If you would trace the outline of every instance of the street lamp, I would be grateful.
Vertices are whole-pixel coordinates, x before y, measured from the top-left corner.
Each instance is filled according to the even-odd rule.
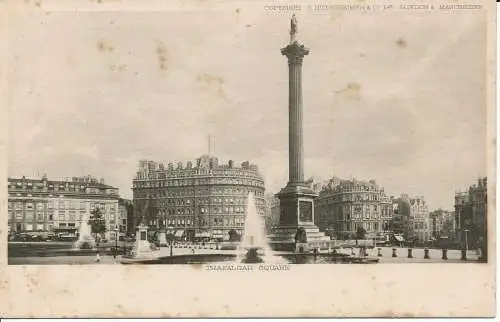
[[[115,229],[114,230],[115,234],[114,238],[115,236],[115,242],[114,253],[113,251],[114,255],[114,259],[116,259],[117,254],[118,240],[118,227],[119,226],[115,225]]]
[[[127,240],[129,235],[126,228],[125,229],[123,241],[123,255],[126,255],[126,247],[127,249],[126,245],[127,247],[126,242]]]
[[[462,230],[465,232],[465,243],[466,253],[468,250],[468,234],[469,230],[467,229]]]

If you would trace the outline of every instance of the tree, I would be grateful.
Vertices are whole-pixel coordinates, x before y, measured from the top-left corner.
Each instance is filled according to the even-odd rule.
[[[91,233],[93,234],[97,246],[99,243],[99,236],[106,232],[106,222],[104,218],[102,213],[99,208],[96,208],[91,211],[91,215],[88,221],[88,225],[89,225],[91,229]]]
[[[361,240],[365,239],[366,234],[366,230],[361,226],[360,225],[357,229],[356,234],[356,238],[357,240]]]

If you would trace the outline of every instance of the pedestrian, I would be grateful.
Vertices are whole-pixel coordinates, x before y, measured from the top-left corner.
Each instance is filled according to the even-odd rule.
[[[100,255],[98,251],[96,254],[96,262],[99,263],[100,261]]]
[[[195,250],[196,249],[192,248],[192,253],[195,254]]]

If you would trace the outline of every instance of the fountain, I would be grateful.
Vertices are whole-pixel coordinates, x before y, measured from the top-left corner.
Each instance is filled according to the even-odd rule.
[[[73,248],[73,250],[88,249],[94,249],[96,245],[95,239],[92,237],[91,232],[90,225],[89,227],[88,221],[84,214],[82,214],[82,219],[80,223],[78,240],[74,243]]]
[[[238,257],[240,262],[245,263],[278,263],[282,262],[281,258],[274,255],[272,250],[268,243],[265,230],[264,221],[258,213],[256,207],[253,193],[249,193],[248,198],[246,215],[243,234],[238,250]]]

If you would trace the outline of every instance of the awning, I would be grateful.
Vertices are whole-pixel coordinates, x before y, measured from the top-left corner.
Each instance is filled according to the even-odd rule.
[[[195,237],[198,238],[209,238],[210,236],[211,235],[207,232],[204,232],[200,233],[195,233]]]
[[[177,230],[175,233],[175,237],[182,237],[184,234],[184,230]]]

